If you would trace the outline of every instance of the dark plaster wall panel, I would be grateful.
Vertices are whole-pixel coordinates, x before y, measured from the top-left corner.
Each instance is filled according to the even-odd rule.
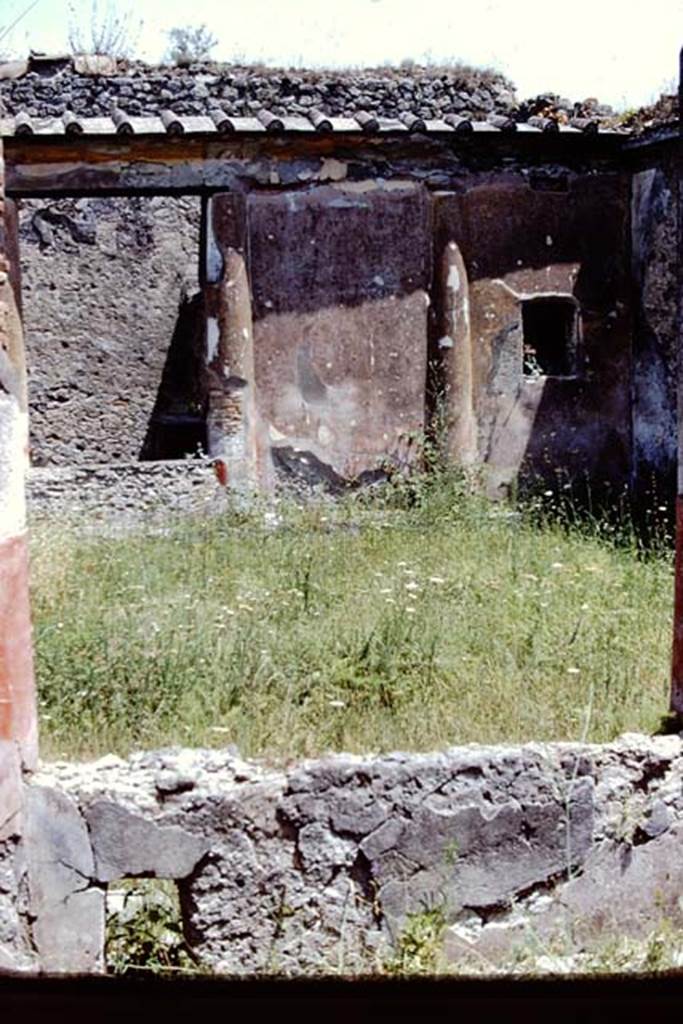
[[[303,193],[250,195],[248,211],[250,269],[253,295],[255,380],[260,412],[267,424],[272,447],[306,453],[345,479],[378,468],[385,457],[405,458],[411,434],[424,428],[428,297],[430,274],[430,213],[427,193],[420,185],[369,181],[319,187]]]
[[[201,393],[192,365],[201,336],[198,323],[202,314],[197,304],[200,211],[198,198],[157,197],[25,200],[20,203],[20,243],[29,386],[32,462],[39,465],[61,465],[181,456],[186,441],[201,440]]]
[[[676,384],[677,348],[676,301],[677,279],[676,170],[669,160],[634,175],[632,198],[632,230],[634,291],[638,298],[634,336],[633,397],[633,486],[638,505],[645,509],[663,501],[673,502],[676,485],[677,439]]]
[[[631,451],[630,411],[631,355],[631,316],[629,306],[629,185],[627,175],[606,174],[569,177],[567,192],[537,191],[509,176],[477,185],[460,194],[438,197],[436,239],[437,251],[453,240],[463,253],[469,284],[469,308],[473,371],[473,403],[477,429],[478,458],[486,462],[490,492],[502,493],[521,469],[522,483],[562,476],[579,488],[588,476],[596,494],[607,484],[620,489],[628,483]],[[557,376],[523,373],[523,303],[542,296],[563,298],[577,304],[575,374]]]

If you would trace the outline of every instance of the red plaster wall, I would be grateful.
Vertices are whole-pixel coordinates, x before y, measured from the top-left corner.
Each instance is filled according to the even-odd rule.
[[[28,581],[28,552],[27,535],[23,534],[0,543],[0,740],[13,740],[19,743],[26,763],[33,763],[37,754],[37,736]]]
[[[34,688],[28,580],[28,548],[25,518],[24,476],[28,461],[28,426],[23,336],[11,279],[13,243],[16,239],[16,221],[5,208],[2,151],[0,147],[0,637],[0,741],[16,742],[26,766],[33,766],[37,756],[37,721]]]

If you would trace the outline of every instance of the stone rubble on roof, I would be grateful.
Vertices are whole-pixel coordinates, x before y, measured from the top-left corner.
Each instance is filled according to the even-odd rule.
[[[611,110],[591,99],[577,105],[549,93],[518,104],[510,83],[500,74],[461,67],[326,71],[294,70],[203,64],[182,68],[123,62],[104,57],[32,54],[28,60],[0,63],[0,114],[4,120],[4,134],[57,133],[79,133],[79,123],[87,134],[146,132],[247,131],[342,130],[343,119],[347,130],[390,130],[405,131],[469,131],[472,123],[484,122],[489,130],[513,131],[519,123],[539,131],[573,126],[583,131],[622,130]],[[188,120],[200,118],[206,122],[202,129]]]

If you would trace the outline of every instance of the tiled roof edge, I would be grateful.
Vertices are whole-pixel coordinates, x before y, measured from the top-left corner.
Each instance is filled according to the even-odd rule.
[[[515,132],[540,135],[548,133],[568,135],[630,136],[629,130],[603,127],[598,121],[576,119],[567,124],[552,123],[552,127],[535,116],[523,122],[495,114],[486,119],[476,119],[447,115],[442,119],[423,118],[410,112],[404,112],[399,119],[377,117],[370,113],[358,112],[355,116],[331,117],[314,110],[310,117],[301,114],[278,116],[266,110],[259,110],[254,117],[231,116],[217,108],[208,108],[202,115],[179,115],[167,108],[157,116],[142,117],[130,115],[117,107],[109,117],[81,117],[69,111],[59,118],[38,118],[22,112],[13,117],[0,119],[0,137],[71,137],[88,138],[96,136],[215,135],[238,133],[263,133],[284,134],[317,133],[382,135],[393,134],[416,135],[511,134]]]

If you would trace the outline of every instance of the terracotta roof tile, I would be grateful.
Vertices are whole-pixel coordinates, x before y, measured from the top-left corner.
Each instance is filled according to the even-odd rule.
[[[142,117],[130,115],[118,108],[113,110],[110,117],[79,117],[70,112],[56,118],[36,118],[23,111],[14,117],[0,119],[0,136],[61,136],[73,134],[85,137],[109,135],[209,135],[223,133],[281,133],[318,132],[380,134],[396,133],[445,134],[465,133],[490,134],[513,132],[536,134],[548,132],[566,134],[628,136],[628,132],[602,127],[595,121],[578,118],[566,125],[533,115],[526,121],[516,121],[500,115],[491,115],[487,120],[474,120],[462,115],[447,114],[440,118],[422,118],[410,112],[402,113],[400,119],[379,117],[367,112],[359,112],[353,117],[334,117],[313,110],[310,116],[298,115],[277,116],[264,108],[251,117],[231,116],[215,106],[200,115],[180,115],[169,109],[163,110],[159,116]]]

